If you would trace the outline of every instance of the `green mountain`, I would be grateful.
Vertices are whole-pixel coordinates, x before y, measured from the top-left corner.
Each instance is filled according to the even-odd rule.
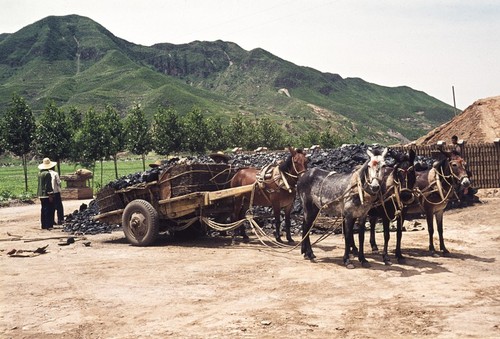
[[[406,139],[416,139],[431,129],[451,119],[455,115],[452,107],[422,92],[406,87],[384,87],[356,78],[343,78],[336,74],[324,73],[311,68],[298,66],[261,49],[246,51],[234,43],[221,41],[207,42],[196,41],[180,45],[161,43],[151,46],[136,45],[119,38],[91,19],[75,15],[61,17],[51,16],[34,23],[12,34],[0,34],[0,106],[5,110],[14,92],[23,96],[36,114],[42,112],[48,100],[55,100],[58,105],[64,107],[74,106],[83,112],[92,107],[99,109],[110,103],[124,115],[134,102],[140,102],[148,115],[153,114],[159,105],[170,105],[183,115],[197,106],[207,115],[216,115],[226,119],[237,114],[247,115],[251,119],[266,116],[281,124],[291,133],[299,134],[309,131],[328,130],[345,138],[368,142],[391,143]]]

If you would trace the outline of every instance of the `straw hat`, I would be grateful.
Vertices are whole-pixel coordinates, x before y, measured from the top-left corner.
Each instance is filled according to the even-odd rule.
[[[153,163],[149,164],[149,167],[154,168],[158,167],[165,164],[165,160],[158,160]]]
[[[227,155],[220,151],[216,152],[209,155],[214,161],[219,162],[226,162],[230,160],[231,158],[231,157]]]
[[[56,166],[57,164],[56,162],[52,162],[49,158],[44,158],[42,162],[38,167],[41,170],[46,169],[50,169]]]

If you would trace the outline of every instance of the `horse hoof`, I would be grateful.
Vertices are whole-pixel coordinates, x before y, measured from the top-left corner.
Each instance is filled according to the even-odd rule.
[[[372,254],[379,254],[379,250],[377,249],[372,249]]]
[[[440,256],[439,254],[435,252],[431,252],[431,256],[437,258],[441,257]]]
[[[243,243],[249,243],[250,241],[249,237],[244,237],[242,240]]]
[[[406,263],[406,258],[402,257],[397,259],[398,260],[398,264],[405,265]]]
[[[371,266],[371,265],[368,261],[365,261],[361,262],[362,267],[365,268],[370,268]]]
[[[443,257],[444,256],[449,256],[450,254],[450,252],[446,249],[442,250]]]
[[[295,241],[293,239],[289,239],[288,242],[288,244],[295,244]]]
[[[312,261],[313,260],[317,257],[315,255],[311,253],[312,254],[304,254],[304,258]]]
[[[282,243],[283,243],[282,239],[280,238],[275,238],[277,242]]]
[[[353,269],[355,268],[354,264],[351,263],[353,262],[349,262],[345,264],[346,268],[349,269]]]
[[[386,266],[391,266],[392,264],[393,263],[389,260],[385,260],[384,263]]]

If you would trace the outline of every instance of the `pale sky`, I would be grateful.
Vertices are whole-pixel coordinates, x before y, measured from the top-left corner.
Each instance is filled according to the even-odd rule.
[[[457,108],[464,109],[478,99],[500,95],[500,1],[494,0],[224,0],[0,0],[0,33],[12,33],[47,16],[76,14],[88,17],[103,26],[116,36],[131,42],[148,46],[157,43],[184,44],[195,40],[208,41],[222,40],[234,42],[246,50],[262,48],[281,58],[301,66],[308,66],[323,72],[337,73],[343,77],[359,77],[369,82],[391,87],[404,85],[424,92],[453,106],[452,86],[454,86]]]

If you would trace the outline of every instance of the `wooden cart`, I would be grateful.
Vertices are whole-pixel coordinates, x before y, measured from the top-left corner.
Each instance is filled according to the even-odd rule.
[[[161,232],[180,231],[191,227],[201,227],[200,221],[203,217],[218,221],[224,221],[230,216],[233,209],[233,201],[236,196],[253,191],[254,185],[230,188],[229,182],[237,170],[226,164],[192,164],[188,165],[175,165],[162,170],[159,174],[157,181],[130,186],[119,190],[107,187],[98,192],[96,199],[99,207],[99,214],[93,218],[103,222],[122,225],[126,238],[134,246],[147,246],[152,244]]]

